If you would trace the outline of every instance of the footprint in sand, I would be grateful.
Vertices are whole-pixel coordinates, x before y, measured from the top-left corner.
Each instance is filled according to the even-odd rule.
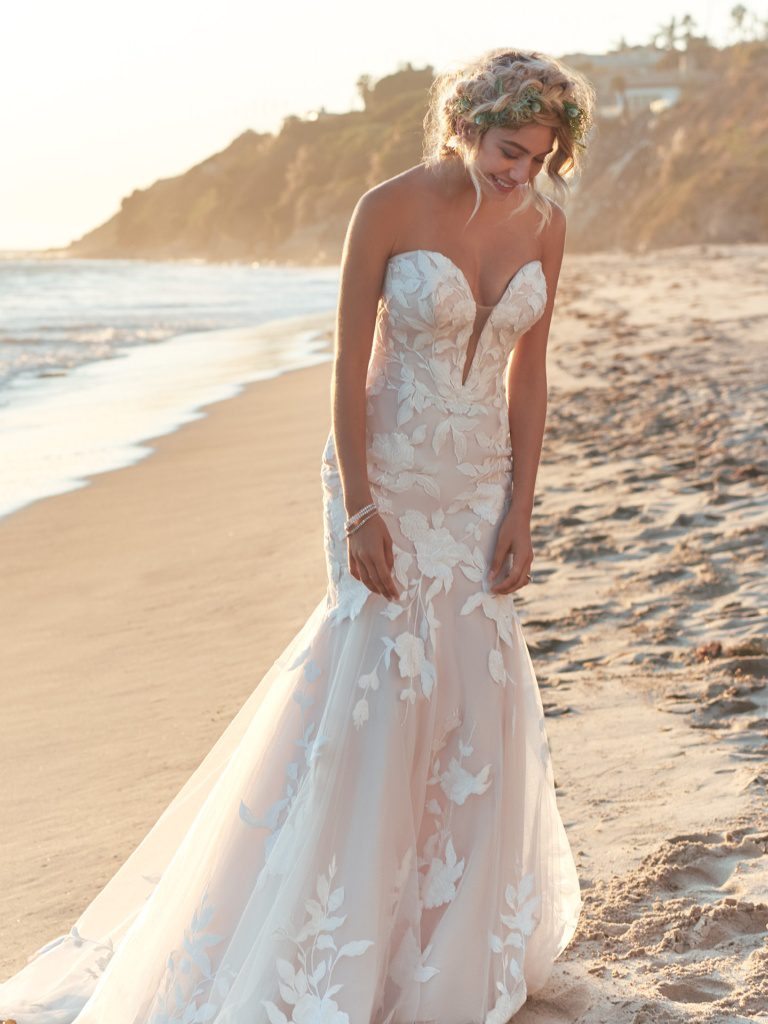
[[[694,1003],[713,1002],[728,994],[731,990],[730,986],[725,982],[707,976],[687,978],[679,981],[665,982],[658,985],[657,990],[660,994],[675,1002]]]
[[[688,908],[677,926],[668,931],[654,951],[671,950],[677,954],[691,950],[712,950],[739,937],[764,934],[768,928],[768,904],[751,902],[728,897],[710,905],[695,905]]]
[[[764,825],[744,824],[731,830],[682,834],[664,841],[657,850],[646,856],[636,868],[607,882],[598,882],[585,891],[585,912],[577,930],[576,943],[586,953],[585,946],[595,944],[594,956],[611,970],[618,960],[653,979],[654,994],[675,1004],[709,1004],[707,1012],[757,1006],[764,997],[764,959],[768,934],[768,904],[728,894],[743,873],[759,873],[768,854],[768,836]],[[656,1015],[665,1012],[660,1004],[650,1003],[638,1008],[634,1021],[653,1022],[679,1019]],[[736,1013],[734,1021],[748,1020]],[[685,1021],[700,1018],[685,1015]],[[755,970],[742,968],[754,964]]]

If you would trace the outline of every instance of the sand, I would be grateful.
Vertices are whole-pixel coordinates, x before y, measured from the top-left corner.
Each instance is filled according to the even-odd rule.
[[[768,363],[765,342],[767,246],[687,246],[639,255],[566,255],[550,341],[550,406],[534,516],[534,583],[518,594],[518,605],[541,688],[561,810],[577,859],[585,903],[578,934],[556,965],[549,986],[513,1019],[521,1024],[768,1021],[768,645],[765,638],[766,591]],[[206,416],[151,442],[155,454],[133,466],[97,476],[84,489],[39,502],[0,522],[3,730],[0,978],[15,972],[36,947],[66,930],[148,830],[317,602],[325,589],[319,460],[330,423],[330,362],[247,386],[238,396],[206,407]]]

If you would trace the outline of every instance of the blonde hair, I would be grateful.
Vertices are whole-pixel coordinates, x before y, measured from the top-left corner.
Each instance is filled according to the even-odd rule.
[[[561,204],[570,193],[570,185],[566,178],[581,169],[585,145],[581,140],[592,130],[596,94],[593,86],[584,76],[555,58],[535,51],[492,49],[455,69],[437,75],[430,88],[428,109],[424,119],[423,163],[432,170],[445,158],[457,155],[462,159],[476,191],[476,203],[469,220],[475,216],[482,198],[479,178],[484,176],[476,167],[476,159],[483,136],[496,119],[503,123],[505,110],[521,103],[534,87],[539,101],[522,123],[512,120],[507,126],[513,130],[524,123],[537,123],[555,129],[555,145],[544,166],[555,197]],[[534,180],[530,184],[522,201],[513,212],[518,213],[534,205],[541,215],[537,234],[549,222],[553,209],[544,194],[538,191]],[[567,108],[568,103],[579,107],[578,130],[574,138]],[[459,117],[476,126],[475,138],[466,138],[459,128]]]

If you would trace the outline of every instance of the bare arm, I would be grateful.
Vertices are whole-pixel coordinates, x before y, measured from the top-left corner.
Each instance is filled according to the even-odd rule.
[[[565,214],[559,206],[554,206],[552,220],[548,226],[542,254],[542,265],[547,284],[547,301],[543,314],[530,329],[518,341],[510,361],[507,379],[510,433],[513,452],[513,479],[514,483],[511,513],[529,519],[533,509],[535,485],[541,453],[547,409],[547,395],[546,352],[565,240],[566,223]]]
[[[332,427],[347,516],[351,515],[372,502],[367,470],[366,429],[366,380],[376,322],[377,312],[387,261],[392,252],[394,221],[391,196],[386,187],[378,186],[361,197],[353,212],[344,242],[335,334],[335,353],[331,385]],[[398,596],[392,573],[394,562],[391,536],[381,517],[375,514],[348,537],[349,572],[373,591],[393,600]]]
[[[542,266],[547,283],[547,299],[544,312],[532,327],[518,340],[510,360],[507,376],[510,435],[513,452],[513,492],[511,506],[500,530],[491,570],[495,575],[509,549],[513,554],[513,566],[506,578],[491,588],[496,592],[508,593],[526,584],[533,554],[530,536],[530,522],[545,427],[548,393],[546,367],[546,352],[556,292],[563,257],[566,229],[566,217],[561,207],[553,204],[553,214],[545,234],[542,256]]]
[[[347,515],[351,515],[371,502],[365,444],[365,385],[386,262],[391,252],[391,241],[387,218],[388,204],[383,193],[375,188],[361,197],[354,210],[347,231],[342,254],[341,277],[335,329],[335,353],[331,389],[333,431]],[[391,208],[388,221],[391,226]]]

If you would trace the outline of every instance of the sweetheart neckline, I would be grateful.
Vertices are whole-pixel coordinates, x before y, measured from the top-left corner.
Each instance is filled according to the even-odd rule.
[[[444,253],[438,250],[424,249],[413,249],[396,253],[389,257],[388,263],[397,258],[404,256],[422,253],[441,257],[453,268],[460,277],[466,290],[476,309],[490,309],[491,313],[486,319],[486,325],[494,313],[504,302],[513,285],[524,269],[535,264],[543,265],[539,258],[530,260],[520,266],[508,282],[498,302],[492,305],[478,303],[463,270],[449,257]]]
[[[517,279],[527,267],[537,264],[544,269],[541,259],[528,260],[512,276],[506,286],[501,297],[497,303],[491,306],[478,303],[463,270],[449,257],[444,253],[438,250],[424,249],[412,249],[393,254],[387,259],[387,265],[397,258],[422,253],[440,257],[446,261],[459,277],[475,309],[475,322],[477,318],[477,311],[481,308],[490,310],[480,330],[471,359],[468,353],[461,370],[460,386],[463,391],[468,385],[479,350],[487,329],[493,321],[496,313],[503,304]],[[468,337],[470,341],[473,330]]]

